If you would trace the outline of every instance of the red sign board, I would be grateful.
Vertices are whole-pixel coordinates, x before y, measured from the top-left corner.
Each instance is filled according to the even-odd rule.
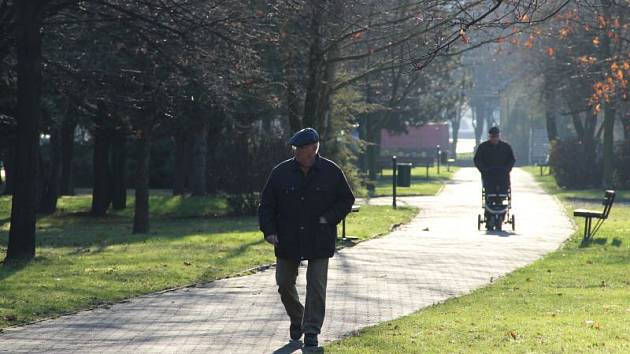
[[[417,152],[435,149],[438,144],[444,150],[449,149],[449,126],[445,123],[430,123],[420,127],[407,127],[407,133],[398,134],[391,133],[384,128],[381,132],[381,153],[387,155],[398,152]]]

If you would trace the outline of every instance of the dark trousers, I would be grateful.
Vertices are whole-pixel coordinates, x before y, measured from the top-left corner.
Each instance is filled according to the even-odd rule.
[[[495,194],[497,193],[502,194],[506,194],[508,190],[510,183],[509,173],[501,171],[491,172],[486,172],[482,173],[482,181],[486,194]]]
[[[278,286],[278,290],[283,304],[292,324],[301,324],[305,334],[319,334],[325,317],[325,306],[328,266],[328,258],[309,260],[307,270],[306,278],[307,282],[305,307],[300,301],[296,287],[296,280],[300,263],[299,261],[277,258],[276,273],[276,282]]]

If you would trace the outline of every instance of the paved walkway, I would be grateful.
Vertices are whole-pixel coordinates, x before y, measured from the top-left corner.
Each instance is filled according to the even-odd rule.
[[[476,219],[480,208],[480,183],[475,169],[461,169],[438,197],[402,197],[399,204],[407,203],[422,208],[423,212],[410,223],[383,237],[340,251],[330,264],[327,315],[320,341],[330,341],[363,327],[402,316],[447,298],[463,294],[483,285],[556,249],[573,232],[573,227],[560,205],[538,187],[530,176],[520,170],[513,171],[513,208],[517,218],[517,233],[491,234],[477,231]],[[8,330],[0,335],[0,352],[6,352],[175,353],[290,353],[299,351],[287,344],[288,322],[275,288],[273,269],[245,277],[217,281],[206,285],[134,298],[127,302]],[[301,271],[298,284],[302,297],[305,271]],[[383,198],[372,203],[389,203],[391,199]]]

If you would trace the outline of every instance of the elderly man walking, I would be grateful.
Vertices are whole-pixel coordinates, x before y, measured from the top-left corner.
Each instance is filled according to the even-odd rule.
[[[294,157],[281,163],[274,167],[263,189],[259,209],[259,224],[266,241],[274,245],[277,262],[276,269],[276,281],[281,300],[290,319],[290,339],[298,341],[304,333],[304,347],[317,347],[319,334],[324,320],[326,292],[329,258],[334,255],[337,232],[337,225],[351,210],[355,198],[341,169],[333,162],[319,155],[319,135],[313,128],[307,128],[297,132],[288,143],[293,146]],[[299,266],[302,260],[308,260],[305,306],[300,302],[295,285]]]

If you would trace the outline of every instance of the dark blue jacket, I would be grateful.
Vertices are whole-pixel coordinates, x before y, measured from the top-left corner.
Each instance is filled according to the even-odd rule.
[[[306,176],[295,159],[289,159],[274,167],[262,192],[259,208],[259,224],[264,236],[275,234],[280,238],[275,251],[276,257],[299,260],[306,259],[329,258],[334,255],[337,232],[337,225],[351,210],[355,198],[341,169],[333,162],[317,155],[316,160]],[[319,220],[323,216],[328,223],[322,224]]]
[[[507,192],[510,182],[509,175],[516,161],[511,147],[507,142],[500,141],[495,145],[487,141],[479,145],[474,157],[474,164],[481,173],[484,187],[488,193],[497,191],[503,193]]]

